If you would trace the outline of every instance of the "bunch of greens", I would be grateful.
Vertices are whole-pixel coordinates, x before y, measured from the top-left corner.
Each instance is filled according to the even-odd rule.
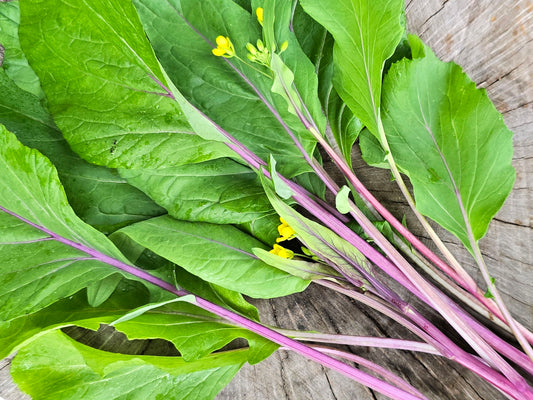
[[[362,344],[438,354],[470,369],[512,399],[533,399],[533,391],[522,374],[533,374],[533,335],[510,316],[484,263],[477,244],[513,186],[512,135],[486,95],[453,63],[442,63],[419,38],[406,34],[402,0],[337,0],[324,5],[322,1],[236,0],[89,0],[71,3],[61,0],[24,0],[0,3],[0,42],[4,49],[0,81],[0,261],[0,344],[2,358],[16,352],[11,371],[15,382],[35,399],[214,398],[245,362],[258,363],[280,348],[298,353],[394,399],[426,399],[416,388],[373,362],[324,345],[309,346],[301,342]],[[260,324],[257,310],[243,296],[266,299],[302,291],[311,283],[322,285],[378,310],[410,330],[419,340],[347,337],[306,332],[289,332]],[[358,138],[364,159],[371,165],[389,169],[416,215],[443,255],[444,261],[425,246],[371,195],[351,169],[351,149]],[[101,324],[110,324],[131,339],[162,339],[172,343],[180,356],[144,356],[105,352],[77,342],[60,329],[71,325],[95,330]],[[433,231],[426,216],[458,237],[479,265],[487,290],[480,289]],[[419,272],[419,267],[481,314],[493,317],[521,343],[521,351],[484,326]],[[465,351],[404,299],[405,290],[439,313],[470,346]],[[323,169],[322,156],[332,160],[346,180],[340,185]],[[232,350],[225,346],[240,337],[248,346]],[[412,183],[413,199],[403,179]],[[365,372],[342,359],[364,366]]]

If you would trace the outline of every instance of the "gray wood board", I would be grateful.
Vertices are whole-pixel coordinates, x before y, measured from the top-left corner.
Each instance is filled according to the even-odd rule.
[[[533,2],[528,0],[477,1],[455,0],[406,0],[406,11],[409,31],[421,36],[444,61],[457,61],[479,86],[484,87],[514,134],[515,153],[513,163],[517,171],[517,179],[512,193],[492,224],[487,235],[481,242],[482,251],[510,309],[521,322],[532,329],[533,323],[532,213],[533,92]],[[273,399],[307,400],[382,399],[386,398],[301,357],[284,351],[279,351],[265,361],[255,366],[246,365],[228,387],[217,396],[218,400]],[[286,328],[319,330],[324,332],[397,337],[410,337],[403,328],[379,314],[343,297],[318,287],[311,287],[304,293],[268,301],[255,301],[265,322]],[[432,399],[474,399],[495,400],[504,397],[471,373],[452,363],[437,357],[397,351],[349,347],[345,349],[374,360],[403,377]],[[395,184],[390,181],[388,172],[366,167],[355,149],[354,154],[354,170],[370,190],[399,218],[405,214],[410,229],[425,241],[426,236],[411,216]],[[0,363],[0,396],[7,400],[17,400],[28,398],[16,389],[8,376],[9,360]],[[480,283],[481,279],[470,257],[451,235],[438,230],[457,257]],[[451,330],[431,313],[430,319],[444,329]]]

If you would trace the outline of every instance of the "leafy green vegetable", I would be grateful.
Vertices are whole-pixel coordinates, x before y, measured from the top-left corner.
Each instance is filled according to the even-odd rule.
[[[355,114],[372,133],[378,136],[378,123],[380,116],[380,104],[382,73],[385,61],[393,54],[400,40],[404,30],[401,24],[402,18],[403,0],[376,0],[371,2],[364,0],[340,0],[324,6],[323,2],[316,0],[302,0],[301,4],[305,11],[326,28],[333,35],[335,42],[333,54],[335,65],[334,85],[340,96]]]
[[[3,177],[0,181],[0,231],[2,235],[0,246],[0,263],[2,267],[0,278],[0,314],[2,318],[11,318],[36,311],[78,291],[92,282],[96,282],[116,272],[113,268],[93,258],[89,254],[60,242],[55,238],[62,238],[89,247],[118,260],[127,261],[105,236],[80,220],[69,206],[55,169],[49,160],[36,151],[25,147],[17,141],[15,136],[0,125],[0,168],[3,172]]]
[[[111,167],[134,168],[151,168],[180,165],[191,162],[198,162],[234,154],[223,143],[205,140],[194,134],[181,109],[167,87],[164,75],[143,31],[134,8],[129,1],[115,0],[110,2],[70,3],[59,0],[45,1],[21,1],[22,22],[19,30],[21,43],[27,57],[40,79],[48,100],[51,114],[74,151],[90,162]]]
[[[348,186],[344,185],[341,189],[337,194],[335,200],[337,210],[341,213],[344,214],[348,213],[351,209],[351,208],[348,202],[349,199],[350,189]]]
[[[512,189],[515,173],[511,164],[512,156],[512,134],[505,125],[502,117],[491,103],[484,90],[478,90],[457,64],[440,62],[426,46],[424,57],[412,60],[404,60],[392,66],[384,82],[383,105],[383,125],[395,160],[400,169],[409,176],[413,187],[417,208],[457,236],[467,248],[471,249],[470,234],[477,241],[484,235],[490,222]],[[411,36],[410,41],[422,45],[417,38]]]
[[[84,398],[94,400],[123,399],[125,395],[130,399],[162,398],[176,400],[181,400],[197,398],[212,399],[233,377],[247,359],[247,350],[225,352],[211,355],[196,361],[186,362],[180,357],[163,357],[132,355],[124,355],[97,350],[76,342],[57,330],[40,337],[19,352],[13,361],[11,371],[15,382],[35,400],[43,399],[71,400]]]
[[[143,246],[160,255],[176,263],[193,274],[218,285],[254,297],[267,298],[281,296],[304,290],[308,282],[292,276],[284,272],[265,264],[252,254],[252,248],[266,248],[259,241],[229,225],[218,225],[198,222],[194,223],[176,220],[170,217],[164,216],[155,218],[121,229],[118,233],[126,235]]]
[[[160,205],[166,208],[171,215],[178,219],[193,221],[201,221],[221,224],[226,223],[238,224],[250,221],[273,211],[263,191],[256,173],[249,168],[227,158],[223,158],[206,162],[154,170],[121,170],[120,174],[131,184],[137,187],[146,193]]]
[[[315,73],[315,68],[308,58],[306,54],[300,46],[295,34],[291,28],[292,17],[294,2],[279,0],[252,0],[253,11],[261,6],[264,10],[263,37],[266,44],[267,40],[266,34],[270,29],[273,33],[273,39],[277,44],[278,54],[282,44],[287,41],[287,48],[278,55],[272,55],[271,63],[276,63],[288,74],[287,70],[291,71],[294,76],[287,80],[294,83],[294,88],[298,91],[299,99],[316,124],[320,132],[324,132],[326,123],[325,117],[322,111],[320,102],[317,97],[318,89],[318,78]]]

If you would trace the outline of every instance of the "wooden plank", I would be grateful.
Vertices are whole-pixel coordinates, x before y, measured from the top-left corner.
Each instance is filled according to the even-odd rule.
[[[509,128],[514,131],[515,154],[513,162],[518,174],[514,190],[481,242],[491,272],[505,296],[510,308],[521,322],[532,329],[533,325],[532,207],[533,101],[533,3],[529,0],[474,1],[456,0],[406,0],[406,11],[409,31],[419,34],[442,59],[457,61],[480,87],[486,88],[489,96],[502,113]],[[258,365],[244,367],[233,382],[218,395],[218,400],[273,399],[308,400],[380,399],[384,397],[298,356],[279,350],[269,359]],[[402,327],[352,301],[318,287],[312,287],[304,293],[269,301],[256,301],[265,322],[287,328],[320,330],[325,332],[400,337],[409,337]],[[503,397],[468,371],[437,357],[393,351],[346,348],[356,354],[366,356],[397,373],[431,398],[444,400],[461,399],[497,400]],[[399,217],[408,212],[399,192],[386,171],[377,171],[364,165],[354,151],[354,164],[356,172],[372,191]],[[7,373],[8,361],[0,365],[0,396],[7,400],[18,400],[27,398],[15,389]],[[450,234],[443,235],[453,251],[479,281],[479,276],[469,256]],[[408,225],[424,240],[424,235],[412,217],[407,217]]]

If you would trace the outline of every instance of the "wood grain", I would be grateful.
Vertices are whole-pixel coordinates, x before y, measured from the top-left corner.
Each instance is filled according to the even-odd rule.
[[[532,207],[533,107],[533,2],[529,0],[503,0],[496,2],[488,0],[406,0],[406,12],[409,31],[421,36],[444,61],[457,61],[479,86],[485,88],[498,109],[502,112],[507,125],[514,133],[515,152],[513,162],[517,172],[517,179],[512,193],[492,224],[487,235],[481,242],[482,251],[511,311],[526,326],[533,328]],[[217,400],[285,399],[290,400],[373,400],[386,398],[320,366],[288,352],[279,351],[258,365],[244,367],[230,385],[218,395]],[[312,286],[304,293],[268,301],[255,301],[265,322],[286,328],[311,329],[334,333],[399,337],[410,337],[402,327],[375,312],[339,295],[330,293],[322,288]],[[490,400],[503,399],[502,395],[463,368],[437,357],[397,351],[350,347],[345,349],[369,358],[397,373],[432,399],[448,400],[463,399]],[[425,236],[409,213],[395,184],[390,182],[388,172],[366,167],[354,150],[354,167],[358,175],[372,192],[399,218],[406,213],[409,227],[425,241]],[[7,400],[18,400],[28,398],[15,388],[7,373],[9,360],[0,363],[0,396]],[[451,235],[439,230],[454,253],[480,283],[480,277],[469,256]],[[447,331],[452,330],[433,314],[430,319]]]

